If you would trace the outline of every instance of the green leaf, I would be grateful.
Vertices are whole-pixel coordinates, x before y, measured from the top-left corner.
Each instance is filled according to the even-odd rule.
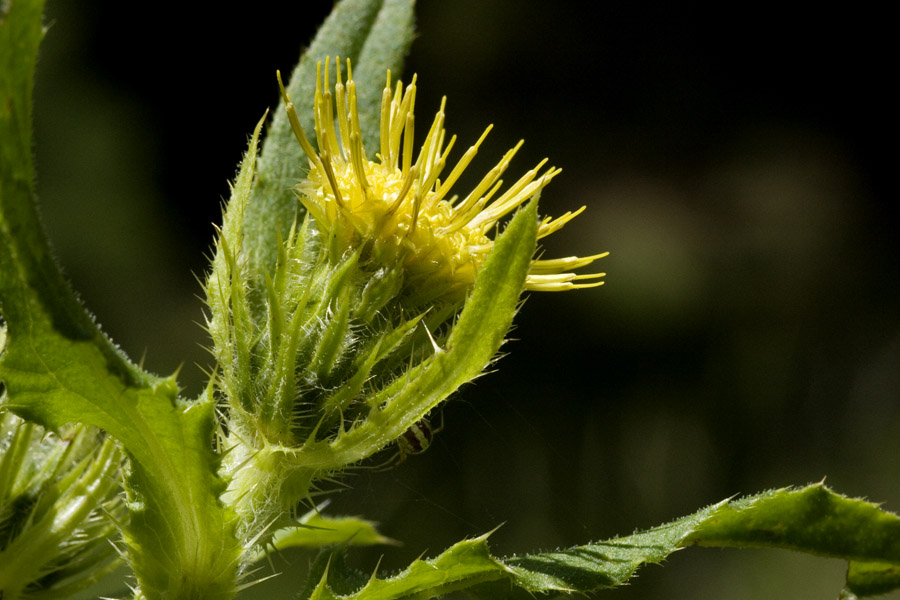
[[[481,583],[512,576],[510,570],[491,555],[486,542],[487,534],[474,539],[459,542],[434,559],[414,561],[407,569],[392,577],[379,580],[374,573],[361,588],[348,594],[341,594],[335,591],[345,587],[347,582],[357,579],[356,572],[345,567],[341,561],[332,561],[321,577],[318,583],[306,597],[312,600],[354,600],[375,599],[379,600],[433,598],[456,590],[465,589]]]
[[[846,498],[831,491],[823,485],[812,485],[800,490],[775,490],[742,500],[731,502],[717,510],[715,516],[698,531],[685,540],[687,544],[716,546],[759,547],[774,547],[795,550],[823,556],[862,560],[880,560],[900,564],[900,518],[894,514],[883,510],[876,505],[862,500]]]
[[[31,145],[31,121],[33,77],[38,47],[43,35],[41,21],[43,0],[20,0],[0,5],[0,101],[0,168],[3,205],[8,205],[7,194],[14,200],[22,194],[29,198],[32,191],[33,175]]]
[[[353,63],[353,76],[357,86],[357,98],[360,124],[364,135],[363,144],[371,155],[379,148],[380,138],[380,118],[383,84],[386,72],[390,70],[395,81],[401,77],[405,58],[414,35],[414,0],[384,0],[383,6],[365,41],[357,59]],[[312,104],[306,104],[307,108],[311,109]]]
[[[0,24],[0,312],[8,323],[17,319],[26,321],[30,312],[37,308],[70,337],[84,339],[93,337],[98,331],[64,280],[52,256],[38,216],[35,201],[31,130],[33,75],[39,44],[43,34],[41,19],[43,2],[39,0],[17,0],[6,5],[7,11]],[[111,344],[106,344],[103,351],[116,354]]]
[[[331,579],[341,580],[340,572],[326,572],[309,597],[326,600],[349,600],[429,598],[464,588],[475,596],[494,599],[531,597],[535,594],[589,593],[624,584],[642,564],[660,562],[675,550],[692,545],[786,548],[829,557],[869,561],[868,566],[854,565],[850,577],[858,569],[858,587],[849,586],[859,596],[883,593],[897,587],[896,579],[889,583],[900,565],[900,517],[868,502],[838,495],[820,483],[802,488],[774,490],[736,501],[726,501],[703,509],[689,516],[647,531],[559,551],[498,559],[489,554],[486,536],[458,543],[434,559],[416,561],[403,573],[384,579],[372,578],[352,594],[338,596],[332,590]],[[863,588],[863,570],[876,575],[882,585]]]
[[[363,545],[395,544],[396,542],[380,534],[372,522],[356,517],[334,517],[318,514],[314,514],[303,520],[300,527],[284,530],[276,534],[273,539],[273,543],[277,549],[285,549],[291,547],[321,547],[344,543],[356,546]]]
[[[0,32],[0,125],[0,311],[7,327],[7,343],[0,359],[0,376],[7,390],[6,408],[23,417],[53,430],[68,422],[87,423],[106,430],[123,444],[132,462],[127,489],[133,517],[125,535],[134,568],[146,594],[152,597],[168,592],[184,598],[194,589],[203,590],[204,597],[230,597],[234,584],[233,568],[238,550],[226,512],[217,501],[222,485],[216,476],[217,460],[211,448],[214,404],[210,398],[191,405],[178,400],[174,377],[162,378],[145,373],[125,357],[100,330],[75,297],[52,258],[35,207],[30,125],[33,70],[41,34],[41,1],[17,0],[8,3]]]
[[[324,507],[324,503],[297,520],[297,525],[276,531],[269,542],[278,551],[290,548],[321,548],[338,545],[357,546],[382,545],[395,545],[397,542],[380,534],[374,523],[358,517],[340,516],[341,517],[326,516],[320,512]],[[266,552],[259,548],[248,563],[257,562],[266,556]]]
[[[217,502],[222,485],[216,477],[217,460],[211,448],[214,402],[210,399],[190,405],[176,400],[176,386],[173,378],[145,382],[126,379],[111,371],[107,358],[94,342],[69,340],[47,325],[19,331],[16,320],[9,320],[10,344],[2,359],[2,372],[9,396],[8,403],[10,410],[53,429],[73,420],[105,429],[123,444],[133,464],[127,487],[132,516],[126,537],[133,568],[149,598],[155,591],[180,589],[184,582],[207,588],[205,597],[229,597],[233,582],[226,567],[233,563],[238,553],[224,509]]]
[[[313,132],[313,108],[317,62],[330,58],[351,59],[358,88],[358,101],[361,123],[366,136],[364,142],[372,153],[378,146],[380,104],[385,71],[390,68],[397,76],[401,73],[405,56],[413,37],[414,0],[344,0],[338,3],[293,71],[287,89],[296,107],[305,132]],[[278,232],[287,233],[301,208],[291,189],[306,174],[308,162],[292,132],[285,111],[284,103],[280,102],[268,129],[251,200],[245,218],[246,247],[262,289],[262,278],[265,271],[273,272],[277,256]],[[273,73],[273,92],[276,86]]]
[[[892,563],[851,561],[847,572],[847,589],[858,597],[881,595],[900,588],[900,564]]]

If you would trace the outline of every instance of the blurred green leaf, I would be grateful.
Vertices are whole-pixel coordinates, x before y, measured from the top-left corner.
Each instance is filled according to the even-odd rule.
[[[851,561],[848,569],[847,580],[847,589],[852,592],[858,597],[881,595],[900,588],[900,564],[894,563]]]
[[[294,103],[304,129],[308,134],[314,131],[313,106],[318,62],[338,58],[351,60],[358,91],[358,104],[362,130],[366,134],[364,143],[373,153],[378,146],[380,107],[385,71],[390,68],[397,77],[402,72],[403,62],[413,37],[414,0],[344,0],[337,4],[296,66],[287,85],[287,90]],[[308,162],[292,132],[281,101],[267,130],[251,200],[248,204],[244,226],[246,245],[255,272],[262,284],[263,271],[274,271],[278,232],[287,232],[301,209],[291,189],[307,172]],[[276,85],[273,73],[273,91]]]
[[[380,534],[374,523],[358,517],[341,516],[337,517],[322,515],[317,508],[298,520],[298,526],[286,528],[278,531],[272,536],[271,543],[278,551],[290,548],[320,548],[342,544],[357,546],[396,544],[397,542]],[[264,557],[262,552],[249,562],[254,562]]]

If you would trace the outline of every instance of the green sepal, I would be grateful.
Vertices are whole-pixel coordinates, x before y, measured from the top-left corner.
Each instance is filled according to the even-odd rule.
[[[333,394],[325,399],[322,404],[325,413],[339,414],[348,408],[351,401],[355,399],[363,388],[374,366],[385,359],[400,346],[402,342],[410,337],[415,328],[423,320],[421,315],[411,319],[386,333],[377,339],[367,351],[360,352],[354,365],[355,373]]]
[[[351,298],[351,279],[353,274],[357,272],[358,254],[354,253],[332,272],[321,305],[327,312],[328,317],[323,328],[318,334],[318,340],[309,364],[309,370],[315,377],[317,381],[329,382],[339,359],[348,343],[347,334],[350,324]]]
[[[282,103],[275,112],[256,169],[242,169],[226,211],[207,291],[210,314],[208,324],[222,377],[217,382],[228,401],[231,451],[225,469],[234,477],[228,497],[244,520],[240,538],[248,544],[262,529],[284,525],[298,500],[309,492],[312,472],[296,465],[296,449],[310,437],[331,435],[325,430],[341,419],[340,408],[354,398],[338,398],[337,413],[322,405],[355,371],[361,379],[373,365],[358,361],[346,350],[358,318],[374,319],[375,311],[359,315],[357,295],[348,295],[349,286],[359,286],[360,271],[352,257],[338,257],[329,264],[322,263],[320,252],[325,252],[292,189],[306,173],[308,162],[295,139]],[[313,132],[312,110],[318,62],[331,58],[351,59],[355,78],[364,77],[356,95],[361,114],[368,115],[362,130],[375,140],[379,134],[378,116],[385,68],[399,72],[411,39],[414,0],[345,0],[337,4],[289,78],[288,91],[297,106],[303,128]],[[275,486],[299,491],[283,502]],[[273,503],[279,507],[273,512],[261,507]],[[326,477],[331,468],[313,469]],[[285,461],[289,464],[279,471],[274,466]],[[344,282],[341,275],[352,275],[353,281]],[[319,389],[325,397],[315,399]],[[354,382],[357,392],[363,382]]]
[[[223,374],[217,383],[231,400],[232,406],[250,412],[256,410],[258,400],[249,383],[255,368],[254,353],[259,336],[259,326],[253,318],[250,298],[251,294],[247,273],[247,258],[243,251],[244,231],[244,220],[256,171],[259,138],[265,119],[265,114],[257,124],[231,190],[231,196],[215,241],[215,253],[205,287],[207,304],[209,309],[206,326],[213,343],[213,353]],[[282,282],[268,278],[266,288],[270,296],[276,295],[274,289]],[[280,264],[287,263],[286,257],[281,257]],[[270,329],[274,326],[271,319],[267,325]],[[281,332],[274,332],[279,340]],[[279,324],[282,319],[273,319]]]

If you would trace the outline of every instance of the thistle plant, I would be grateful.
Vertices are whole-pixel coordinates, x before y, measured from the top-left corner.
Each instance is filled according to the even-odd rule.
[[[545,259],[538,244],[585,210],[545,217],[541,195],[560,171],[541,163],[504,181],[521,141],[467,190],[458,184],[491,127],[463,153],[454,154],[457,139],[445,132],[445,102],[424,125],[416,119],[417,78],[395,82],[414,30],[412,0],[345,0],[337,5],[285,85],[278,75],[282,105],[259,121],[235,179],[203,286],[214,367],[199,398],[183,398],[174,376],[160,377],[142,370],[112,344],[77,300],[50,256],[35,208],[30,129],[31,82],[42,29],[40,0],[6,2],[0,26],[0,234],[0,382],[0,598],[66,597],[125,563],[132,572],[123,595],[135,598],[234,598],[258,579],[255,565],[270,552],[295,546],[319,551],[298,598],[432,598],[460,590],[480,599],[598,593],[627,581],[640,566],[688,545],[779,547],[849,560],[845,599],[900,588],[900,518],[866,501],[848,498],[817,484],[720,502],[658,528],[570,549],[502,558],[492,555],[484,531],[396,574],[379,573],[375,564],[364,578],[344,562],[354,545],[385,543],[388,539],[363,519],[327,515],[319,499],[346,481],[344,475],[360,467],[390,467],[428,448],[435,410],[495,362],[526,292],[585,290],[604,283],[594,264],[606,254]]]

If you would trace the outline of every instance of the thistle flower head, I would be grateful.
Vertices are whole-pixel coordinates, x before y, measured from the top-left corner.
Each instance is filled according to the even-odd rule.
[[[482,144],[491,127],[466,152],[448,164],[456,138],[445,134],[444,100],[426,132],[415,133],[416,84],[391,83],[390,72],[381,97],[380,124],[362,123],[349,60],[343,73],[339,61],[333,87],[327,62],[319,65],[313,102],[315,138],[308,138],[283,84],[281,89],[291,127],[309,162],[309,171],[295,188],[308,218],[277,239],[277,256],[262,275],[246,252],[241,227],[251,194],[259,125],[226,212],[207,289],[210,308],[209,326],[221,374],[219,386],[230,407],[226,445],[231,448],[223,465],[230,478],[226,501],[232,503],[242,523],[238,536],[249,548],[275,524],[287,525],[286,514],[346,469],[399,442],[407,455],[426,448],[428,415],[464,384],[479,376],[493,360],[512,324],[522,289],[555,291],[600,285],[601,274],[577,275],[573,272],[603,255],[540,261],[532,257],[536,240],[557,231],[584,209],[539,221],[536,202],[530,202],[560,171],[541,162],[508,186],[501,180],[522,142],[507,152],[469,192],[452,192]],[[364,132],[377,139],[378,148],[364,148]],[[497,236],[498,224],[520,207]],[[424,139],[417,151],[413,145],[416,138]]]
[[[330,87],[329,62],[319,66],[314,109],[317,151],[306,137],[286,92],[281,87],[294,133],[310,161],[309,175],[297,188],[301,202],[316,221],[317,226],[333,240],[339,251],[361,247],[364,258],[379,266],[402,265],[406,287],[415,290],[428,290],[444,297],[464,294],[472,285],[493,244],[490,234],[500,220],[539,193],[561,170],[546,166],[546,158],[505,189],[501,178],[523,142],[510,149],[471,191],[461,196],[450,191],[471,162],[492,126],[462,155],[445,175],[449,156],[457,137],[447,139],[444,123],[445,97],[416,156],[414,151],[416,76],[405,89],[399,80],[392,89],[390,71],[382,97],[379,146],[375,160],[370,160],[363,145],[354,84],[349,59],[344,82],[339,61],[333,95]],[[589,264],[606,254],[533,261],[524,289],[539,291],[560,291],[601,285],[603,273],[577,275],[572,271]],[[545,217],[539,225],[539,240],[557,231],[583,211],[584,207],[554,219]]]

